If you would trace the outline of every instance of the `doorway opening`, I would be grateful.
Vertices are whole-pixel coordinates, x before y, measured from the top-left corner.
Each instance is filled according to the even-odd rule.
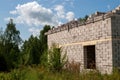
[[[95,45],[87,45],[89,46],[84,46],[84,57],[85,69],[96,69],[96,64],[95,51]]]

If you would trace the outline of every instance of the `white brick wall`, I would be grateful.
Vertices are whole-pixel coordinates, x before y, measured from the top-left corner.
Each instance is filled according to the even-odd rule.
[[[95,45],[96,62],[96,66],[98,70],[102,73],[111,73],[114,66],[115,67],[120,67],[120,16],[117,15],[117,17],[112,17],[112,19],[110,15],[110,17],[103,20],[100,20],[93,23],[88,23],[90,24],[83,25],[76,27],[72,26],[75,28],[71,28],[68,30],[63,30],[59,32],[53,33],[48,34],[48,46],[50,47],[52,43],[56,43],[60,45],[63,49],[63,52],[67,52],[67,54],[69,61],[75,60],[73,61],[80,62],[81,64],[81,68],[84,69],[84,49],[83,49],[85,45]],[[115,14],[114,16],[116,16]]]

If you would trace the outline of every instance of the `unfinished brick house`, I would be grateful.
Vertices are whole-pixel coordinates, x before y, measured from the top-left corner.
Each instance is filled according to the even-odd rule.
[[[53,43],[59,44],[59,47],[62,47],[63,51],[67,53],[68,60],[70,61],[75,60],[73,61],[78,62],[81,64],[80,68],[81,70],[90,69],[96,69],[100,71],[102,73],[111,73],[114,67],[120,67],[120,7],[117,7],[117,8],[111,11],[104,13],[100,12],[96,12],[96,13],[91,15],[85,22],[82,22],[75,20],[72,21],[57,27],[50,30],[46,33],[46,34],[48,38],[48,46],[50,47],[52,44]],[[91,68],[91,64],[93,64],[92,66]]]

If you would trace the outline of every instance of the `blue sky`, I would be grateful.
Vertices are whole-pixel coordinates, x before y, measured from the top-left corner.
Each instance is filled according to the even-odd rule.
[[[119,5],[120,5],[120,0],[2,0],[0,3],[0,27],[2,27],[3,31],[6,27],[6,23],[7,24],[10,18],[13,18],[17,28],[21,33],[21,38],[22,36],[23,40],[28,39],[31,34],[36,35],[34,36],[39,35],[39,33],[42,28],[45,24],[47,24],[55,26],[65,23],[71,20],[76,19],[80,17],[84,17],[86,14],[89,15],[97,11],[106,12],[111,10],[115,8]]]

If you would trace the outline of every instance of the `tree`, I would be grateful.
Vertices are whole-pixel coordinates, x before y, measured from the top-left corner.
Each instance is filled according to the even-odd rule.
[[[81,22],[85,22],[87,20],[88,16],[87,14],[84,18],[79,18],[78,20]]]
[[[16,46],[17,46],[22,43],[22,39],[20,37],[20,32],[16,29],[15,24],[14,24],[12,19],[10,19],[9,24],[8,22],[7,27],[4,33],[5,40],[6,44],[12,43],[13,44]]]
[[[24,65],[28,65],[37,64],[35,65],[41,64],[42,57],[44,53],[45,50],[47,50],[47,37],[48,36],[44,35],[46,31],[47,32],[50,28],[50,26],[46,25],[45,25],[43,29],[43,30],[40,31],[40,35],[38,39],[38,37],[34,37],[32,34],[29,39],[25,41],[22,47],[23,59],[23,63]]]
[[[22,58],[23,57],[22,61],[23,59],[23,64],[25,65],[29,65],[36,64],[37,65],[41,63],[41,58],[43,57],[41,57],[43,54],[46,49],[47,51],[47,37],[48,36],[44,35],[46,31],[47,32],[50,28],[50,26],[46,25],[45,25],[43,29],[43,30],[40,31],[40,35],[38,39],[38,37],[34,37],[32,34],[29,39],[25,41],[22,47],[22,56],[23,54]]]
[[[47,33],[49,29],[50,31],[51,27],[49,25],[45,25],[43,29],[43,30],[40,31],[40,37],[39,35],[41,46],[41,53],[45,53],[43,52],[48,49],[47,44],[47,35],[45,35],[46,31]]]
[[[22,51],[23,55],[23,63],[24,65],[28,65],[29,63],[29,65],[34,64],[39,64],[40,62],[40,57],[41,55],[40,50],[39,52],[41,45],[40,47],[40,42],[38,38],[33,36],[32,34],[29,39],[27,40],[29,41],[25,41],[22,48],[23,53]]]
[[[0,71],[6,71],[7,67],[5,58],[3,54],[4,50],[3,39],[3,32],[4,31],[0,30]]]
[[[7,67],[6,71],[7,70],[14,68],[17,68],[19,64],[20,56],[20,51],[19,46],[22,42],[22,39],[20,37],[20,32],[16,29],[15,24],[14,24],[12,19],[10,19],[9,24],[8,22],[7,27],[2,35],[1,39],[1,43],[0,47],[2,47],[1,54],[1,55],[3,58],[4,60],[5,58],[5,62],[7,63],[5,63]]]

